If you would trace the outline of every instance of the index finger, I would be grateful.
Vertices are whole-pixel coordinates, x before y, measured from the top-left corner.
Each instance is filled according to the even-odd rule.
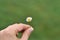
[[[14,34],[15,34],[15,35],[19,32],[30,27],[30,26],[25,24],[19,23],[21,24],[14,24],[9,26],[5,29],[3,29],[9,33]]]

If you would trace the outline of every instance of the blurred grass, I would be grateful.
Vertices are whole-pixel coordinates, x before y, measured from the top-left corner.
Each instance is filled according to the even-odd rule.
[[[35,30],[34,31],[31,36],[29,40],[60,40],[60,0],[0,0],[0,30],[4,29],[5,28],[9,25],[16,23],[26,23],[25,18],[29,16],[31,16],[33,19],[34,20],[30,23],[29,24],[33,26]]]

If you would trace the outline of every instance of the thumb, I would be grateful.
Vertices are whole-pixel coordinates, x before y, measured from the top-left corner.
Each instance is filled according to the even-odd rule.
[[[30,35],[33,30],[33,28],[31,27],[27,29],[26,29],[23,34],[20,40],[28,40],[28,39]]]

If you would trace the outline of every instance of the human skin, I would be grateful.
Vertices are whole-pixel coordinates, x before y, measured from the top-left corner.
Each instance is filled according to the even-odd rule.
[[[15,24],[11,25],[4,29],[0,31],[0,40],[28,40],[31,33],[32,33],[33,29],[30,25],[28,25],[20,23],[21,24]],[[17,38],[17,36],[15,36],[19,33],[17,32],[22,32],[22,34],[21,38]],[[23,32],[21,31],[24,30]]]

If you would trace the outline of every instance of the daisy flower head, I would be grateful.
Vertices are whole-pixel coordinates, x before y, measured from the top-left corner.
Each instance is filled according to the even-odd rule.
[[[31,22],[32,21],[32,17],[27,17],[26,20],[26,22]]]

